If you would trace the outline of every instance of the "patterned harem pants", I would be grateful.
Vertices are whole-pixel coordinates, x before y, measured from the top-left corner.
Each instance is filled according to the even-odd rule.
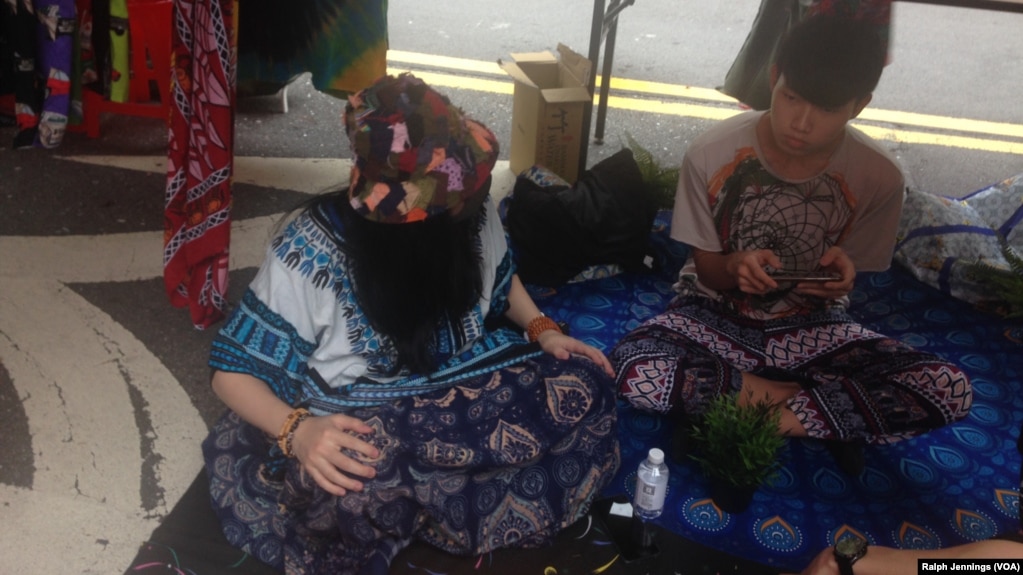
[[[616,369],[619,394],[637,408],[665,414],[698,416],[715,396],[739,392],[744,371],[777,381],[795,381],[803,388],[786,402],[811,437],[821,439],[858,440],[875,444],[893,443],[965,418],[972,404],[972,391],[967,375],[955,365],[861,326],[839,307],[793,318],[756,320],[731,315],[716,303],[701,297],[681,297],[672,302],[667,311],[645,322],[618,343],[608,356]]]
[[[386,573],[391,559],[414,538],[456,555],[478,555],[503,547],[534,547],[548,544],[560,530],[585,516],[591,504],[619,468],[614,382],[597,364],[580,357],[563,360],[544,354],[441,390],[347,413],[375,428],[370,440],[382,453],[374,465],[378,475],[363,490],[336,497],[319,488],[294,459],[287,459],[279,474],[273,473],[268,455],[274,440],[230,411],[221,419],[203,444],[213,506],[229,541],[266,563],[293,575]]]

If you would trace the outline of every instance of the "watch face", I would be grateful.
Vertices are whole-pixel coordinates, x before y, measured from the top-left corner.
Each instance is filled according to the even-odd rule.
[[[836,543],[835,548],[836,553],[849,558],[858,558],[864,554],[867,546],[866,541],[858,537],[845,537]]]

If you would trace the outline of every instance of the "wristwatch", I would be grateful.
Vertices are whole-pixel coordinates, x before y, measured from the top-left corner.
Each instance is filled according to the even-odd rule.
[[[834,546],[834,555],[838,565],[840,575],[854,575],[852,566],[857,561],[866,555],[868,546],[866,540],[854,536],[851,536],[840,539]]]

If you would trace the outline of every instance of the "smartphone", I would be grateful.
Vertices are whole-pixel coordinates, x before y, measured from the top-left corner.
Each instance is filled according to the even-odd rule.
[[[771,278],[778,282],[827,282],[841,280],[841,275],[833,272],[793,272],[777,271],[769,274]]]

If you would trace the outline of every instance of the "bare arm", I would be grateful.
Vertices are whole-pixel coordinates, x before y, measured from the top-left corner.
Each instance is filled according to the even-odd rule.
[[[541,312],[526,290],[520,279],[517,275],[513,275],[508,296],[509,308],[504,315],[516,325],[524,330],[530,321],[541,314]]]
[[[866,555],[854,564],[855,575],[902,575],[908,573],[916,573],[918,559],[979,559],[986,558],[1009,559],[1023,559],[1023,543],[1006,540],[990,539],[937,550],[904,550],[878,546],[871,546]],[[800,575],[838,575],[839,569],[831,547],[821,551]]]
[[[238,414],[242,419],[271,436],[276,436],[293,408],[285,402],[279,399],[263,381],[248,374],[219,371],[215,371],[212,381],[212,387],[217,396],[232,410]]]
[[[372,434],[373,430],[360,420],[341,414],[311,417],[295,427],[292,450],[306,472],[325,490],[335,495],[343,495],[349,490],[360,491],[364,484],[350,475],[368,478],[375,477],[375,469],[368,464],[380,456],[379,451],[371,444],[359,438],[354,434]],[[263,381],[248,374],[215,371],[212,383],[213,390],[223,402],[243,419],[271,436],[276,437],[293,408],[277,397]],[[342,450],[353,452],[355,457],[347,455]]]
[[[584,355],[602,367],[607,374],[614,376],[613,369],[609,361],[603,353],[596,348],[553,329],[542,332],[536,340],[544,351],[560,359],[568,359],[572,353]],[[507,318],[525,331],[531,320],[541,315],[541,312],[527,292],[516,274],[512,279],[508,297],[509,308],[505,314]]]

